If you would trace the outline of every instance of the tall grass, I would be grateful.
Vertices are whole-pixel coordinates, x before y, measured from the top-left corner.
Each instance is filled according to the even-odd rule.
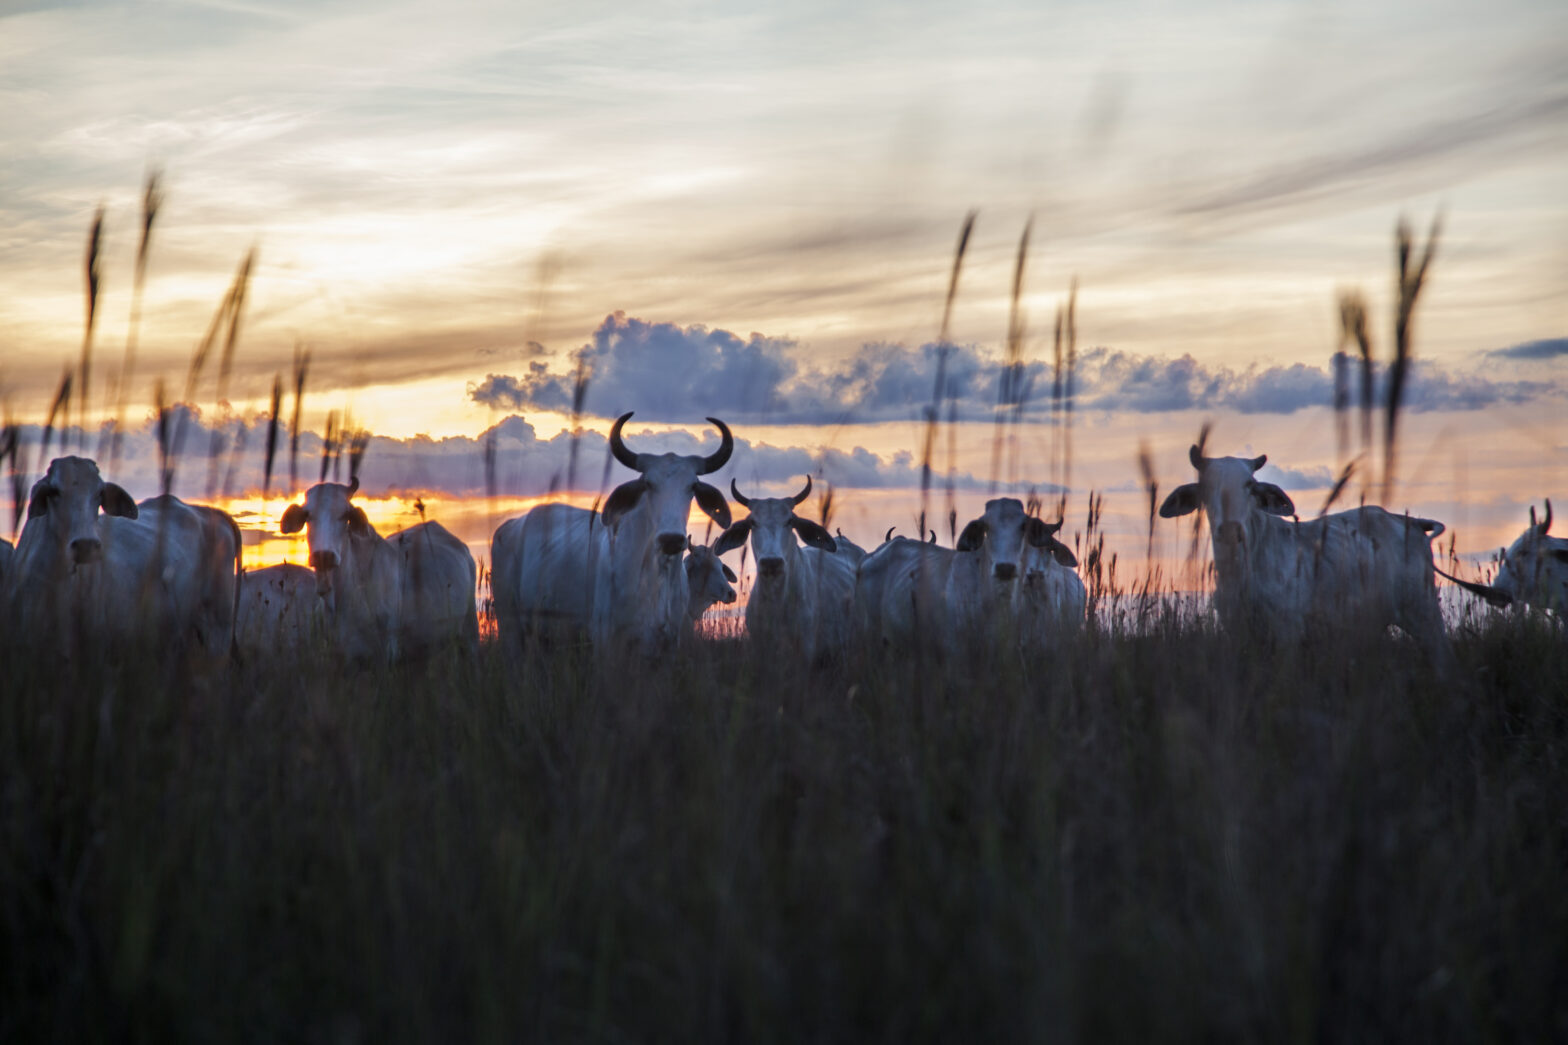
[[[0,1036],[8,1039],[593,1040],[1546,1040],[1560,1036],[1568,1016],[1568,830],[1556,806],[1568,783],[1567,648],[1540,621],[1494,619],[1459,639],[1460,681],[1441,685],[1413,648],[1388,640],[1259,656],[1201,625],[1155,614],[1135,633],[1095,628],[1036,657],[1014,653],[941,666],[917,653],[868,651],[830,671],[755,659],[738,643],[705,644],[659,662],[610,663],[565,646],[515,667],[500,655],[352,675],[313,657],[249,665],[224,686],[192,687],[152,663],[63,664],[10,656],[0,680]]]

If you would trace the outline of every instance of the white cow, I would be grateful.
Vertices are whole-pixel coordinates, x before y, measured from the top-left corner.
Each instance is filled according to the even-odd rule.
[[[1547,536],[1553,520],[1551,505],[1547,499],[1543,521],[1537,524],[1534,508],[1530,509],[1530,526],[1503,554],[1503,565],[1494,582],[1494,587],[1503,591],[1514,600],[1552,611],[1560,616],[1568,613],[1568,539]]]
[[[838,554],[845,557],[854,567],[858,568],[868,554],[865,549],[843,535],[841,530],[836,532],[835,541]]]
[[[213,661],[228,656],[232,646],[240,539],[234,519],[218,509],[187,504],[167,494],[136,504],[120,486],[103,481],[95,461],[74,456],[56,459],[31,490],[27,519],[4,582],[4,601],[14,615],[14,634],[39,647],[62,646],[84,653],[142,643],[149,649],[200,652]]]
[[[349,659],[375,661],[419,654],[454,642],[477,651],[478,629],[475,607],[476,569],[467,547],[437,523],[428,521],[383,539],[370,524],[363,510],[350,502],[360,485],[356,476],[349,485],[322,482],[307,490],[303,504],[289,504],[280,521],[280,531],[287,536],[308,528],[310,561],[328,619],[330,635]]]
[[[1039,548],[1025,544],[1021,566],[1024,572],[1015,602],[1019,634],[1026,642],[1041,643],[1066,631],[1075,631],[1084,624],[1087,605],[1087,591],[1082,579],[1073,567],[1060,559],[1054,548]],[[1066,548],[1053,540],[1053,545]]]
[[[695,626],[711,606],[720,603],[731,605],[738,599],[734,584],[738,579],[732,569],[721,561],[712,548],[688,541],[688,552],[684,561],[689,593],[688,618],[691,625]]]
[[[946,597],[956,634],[971,634],[1000,622],[1016,629],[1019,609],[1027,608],[1030,624],[1045,626],[1048,612],[1071,594],[1057,590],[1071,587],[1055,569],[1047,573],[1039,561],[1030,559],[1028,553],[1036,549],[1054,565],[1069,573],[1078,564],[1071,550],[1054,538],[1062,523],[1049,524],[1025,512],[1023,504],[1015,498],[995,498],[986,503],[984,515],[968,523],[960,533],[948,575]],[[1026,595],[1025,574],[1032,569],[1038,578]]]
[[[1175,488],[1160,508],[1161,517],[1178,517],[1202,508],[1208,513],[1216,575],[1215,603],[1222,624],[1235,634],[1255,629],[1280,641],[1296,641],[1309,631],[1340,629],[1376,634],[1392,623],[1423,645],[1438,663],[1447,663],[1450,655],[1436,594],[1431,540],[1445,530],[1438,521],[1398,515],[1370,505],[1300,523],[1279,517],[1295,513],[1291,499],[1279,487],[1253,478],[1267,455],[1252,459],[1204,457],[1195,445],[1189,454],[1200,480]]]
[[[527,635],[572,640],[589,636],[593,617],[594,577],[601,562],[609,562],[609,537],[596,512],[562,504],[547,504],[502,524],[492,538],[492,584],[499,639],[508,648],[516,650]],[[694,626],[714,603],[734,604],[736,575],[708,547],[688,541],[683,565],[688,593],[686,627]]]
[[[243,657],[264,658],[304,650],[316,637],[325,635],[326,621],[324,603],[317,590],[317,582],[312,569],[294,564],[280,564],[246,572],[242,575],[236,622],[236,645]]]
[[[499,528],[492,541],[493,583],[499,628],[503,642],[516,649],[527,629],[555,622],[573,632],[584,628],[597,645],[633,645],[648,654],[680,641],[689,630],[691,598],[683,554],[688,547],[687,524],[692,500],[722,527],[730,525],[729,508],[721,492],[698,478],[722,467],[733,453],[733,436],[722,420],[707,418],[721,433],[721,446],[712,455],[640,454],[627,449],[621,434],[630,412],[615,421],[608,440],[615,459],[640,475],[613,490],[599,513],[563,505],[543,505]]]
[[[812,664],[818,656],[840,648],[848,641],[857,570],[849,557],[839,555],[836,540],[820,525],[795,515],[794,509],[809,497],[812,485],[809,476],[802,492],[792,498],[745,498],[732,480],[732,497],[751,514],[731,527],[715,542],[714,551],[720,554],[741,547],[749,538],[758,573],[746,609],[747,632],[756,642],[785,645],[798,653],[806,664]],[[797,544],[797,535],[806,547]]]
[[[905,537],[890,537],[861,563],[857,573],[854,603],[856,625],[867,640],[904,648],[920,643],[947,644],[952,631],[946,596],[949,573],[957,551]]]

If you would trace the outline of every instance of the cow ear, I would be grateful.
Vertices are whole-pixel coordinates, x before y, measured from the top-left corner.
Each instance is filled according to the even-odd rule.
[[[694,497],[700,509],[722,527],[729,528],[732,519],[728,504],[720,491],[716,488],[699,480],[694,483],[692,488]]]
[[[726,564],[720,563],[723,574],[730,583],[738,583],[738,577],[730,567]]]
[[[982,547],[985,539],[986,531],[986,523],[982,520],[974,520],[967,524],[959,536],[955,549],[961,552],[975,551]]]
[[[749,517],[728,527],[713,544],[713,551],[717,555],[726,553],[742,546],[749,537],[752,526],[752,521]]]
[[[347,529],[351,536],[362,538],[368,536],[373,532],[366,515],[362,508],[351,505],[345,517]]]
[[[1269,483],[1255,482],[1251,488],[1254,501],[1266,512],[1273,515],[1287,516],[1295,514],[1295,508],[1291,500],[1280,487]]]
[[[1048,548],[1053,542],[1053,535],[1060,530],[1062,523],[1048,524],[1036,517],[1031,517],[1026,520],[1025,529],[1026,539],[1031,546],[1038,548]]]
[[[1198,484],[1190,483],[1179,486],[1170,493],[1159,509],[1159,515],[1163,518],[1172,518],[1186,515],[1195,511],[1200,507],[1199,488]]]
[[[649,485],[646,480],[638,479],[623,484],[613,490],[601,509],[601,521],[606,528],[613,528],[621,516],[635,508],[639,500],[647,490]]]
[[[1069,547],[1053,538],[1050,541],[1048,546],[1051,554],[1057,563],[1069,568],[1075,568],[1079,565],[1076,557]]]
[[[307,513],[301,505],[291,504],[286,507],[280,521],[280,532],[285,535],[297,533],[304,529],[308,521]]]
[[[829,553],[837,553],[838,547],[836,542],[828,531],[819,524],[793,515],[789,524],[807,545]]]
[[[27,514],[28,520],[47,514],[47,510],[49,495],[53,488],[48,485],[47,479],[40,479],[34,485],[30,493]]]
[[[124,489],[113,483],[103,483],[100,500],[103,511],[108,515],[132,519],[138,518],[139,510],[135,501]]]

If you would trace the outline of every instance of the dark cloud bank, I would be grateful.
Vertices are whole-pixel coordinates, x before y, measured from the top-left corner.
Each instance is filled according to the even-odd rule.
[[[361,465],[361,483],[366,495],[477,497],[493,491],[485,460],[494,453],[493,493],[505,496],[538,496],[565,489],[600,490],[634,478],[634,473],[611,460],[605,435],[585,431],[578,439],[574,466],[571,435],[564,433],[541,440],[531,424],[514,414],[475,437],[371,438]],[[747,493],[769,497],[795,492],[807,474],[843,489],[911,488],[920,483],[920,467],[907,450],[884,458],[860,446],[849,450],[757,445],[737,433],[731,462],[706,480],[727,491],[733,477]],[[198,412],[189,411],[173,484],[175,494],[195,502],[257,494],[263,489],[268,421],[263,417],[206,425]],[[37,426],[24,426],[20,434],[26,468],[22,499],[49,459],[74,453],[97,458],[105,478],[118,483],[140,501],[160,490],[157,423],[150,420],[126,432],[119,461],[113,466],[101,432],[90,433],[81,448],[76,430],[54,434],[46,455],[40,452],[43,431]],[[324,440],[316,433],[302,433],[292,481],[287,432],[281,438],[269,489],[273,496],[302,491],[321,477]],[[711,454],[718,448],[719,436],[711,427],[699,437],[683,432],[650,432],[629,423],[624,438],[635,451]],[[954,477],[955,488],[966,491],[990,490],[988,480],[965,472]],[[1056,492],[1051,484],[1001,484],[1007,493]],[[9,483],[0,494],[0,532],[10,531]],[[330,465],[327,478],[347,482],[349,464],[345,455]]]
[[[717,411],[731,422],[814,425],[917,420],[932,400],[939,365],[944,365],[944,417],[950,410],[962,421],[993,419],[1005,366],[997,357],[973,345],[953,346],[943,355],[933,343],[915,349],[893,344],[866,344],[850,359],[826,370],[801,364],[795,341],[645,321],[616,313],[604,319],[591,341],[575,354],[589,375],[583,409],[590,416],[611,417],[633,409],[641,419],[686,423]],[[1187,355],[1172,360],[1094,347],[1080,355],[1073,378],[1073,406],[1080,409],[1149,413],[1188,410],[1289,414],[1303,408],[1333,404],[1333,378],[1329,368],[1302,365],[1234,369],[1208,366]],[[1461,374],[1417,361],[1406,394],[1406,406],[1415,411],[1484,409],[1557,394],[1556,386],[1544,381],[1490,379],[1477,374]],[[572,410],[575,374],[553,370],[541,360],[520,375],[492,374],[468,391],[473,400],[502,410]],[[1042,420],[1050,418],[1055,376],[1051,365],[1037,361],[1024,364],[1009,377],[1027,415]],[[1542,359],[1566,342],[1543,340],[1493,354]],[[1379,398],[1383,393],[1382,370],[1375,377]]]

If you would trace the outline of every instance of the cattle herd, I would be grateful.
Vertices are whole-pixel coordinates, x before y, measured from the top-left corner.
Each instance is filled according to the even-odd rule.
[[[748,638],[813,662],[832,657],[854,641],[943,649],[1002,624],[1021,642],[1041,642],[1083,626],[1087,599],[1074,552],[1056,538],[1060,527],[1028,513],[1016,498],[991,499],[950,548],[892,535],[870,553],[795,512],[811,493],[811,479],[793,498],[746,497],[732,480],[730,497],[750,514],[735,522],[723,493],[701,479],[726,465],[735,444],[727,425],[713,417],[721,443],[710,456],[632,452],[622,439],[629,412],[613,422],[609,442],[615,459],[638,475],[613,490],[599,511],[548,503],[502,525],[491,539],[492,593],[498,640],[517,654],[533,639],[579,641],[652,653],[686,640],[711,605],[736,602],[736,573],[719,557],[749,544],[757,575],[744,613]],[[360,485],[321,482],[283,512],[280,530],[307,535],[310,564],[242,570],[239,529],[226,512],[164,495],[137,503],[87,458],[57,458],[32,488],[18,545],[0,542],[0,600],[6,636],[34,649],[80,650],[141,644],[208,660],[261,658],[317,640],[358,663],[412,658],[449,645],[477,652],[476,567],[465,545],[435,521],[382,538],[352,500]],[[1167,519],[1204,510],[1213,546],[1215,615],[1225,629],[1287,643],[1324,626],[1376,632],[1394,624],[1442,663],[1450,655],[1437,597],[1431,540],[1444,531],[1442,523],[1365,506],[1300,522],[1286,492],[1254,477],[1266,459],[1210,458],[1191,448],[1197,480],[1174,489],[1158,511]],[[1550,501],[1505,553],[1494,586],[1458,582],[1493,603],[1532,604],[1560,618],[1568,608],[1568,539],[1550,537]],[[723,530],[711,547],[692,543],[686,528],[692,501]]]

